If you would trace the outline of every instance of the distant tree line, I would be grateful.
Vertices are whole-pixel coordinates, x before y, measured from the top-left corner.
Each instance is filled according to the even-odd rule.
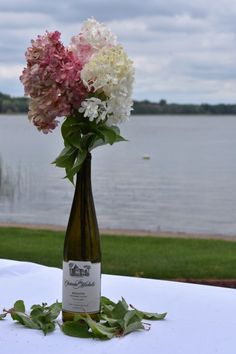
[[[165,99],[161,99],[158,103],[147,101],[149,100],[138,101],[134,101],[134,108],[132,114],[140,115],[151,114],[149,115],[168,114],[227,114],[236,115],[236,104],[218,104],[212,105],[204,103],[202,104],[183,104],[167,103]],[[0,113],[27,113],[28,109],[29,99],[26,97],[11,97],[10,95],[4,94],[0,92]]]
[[[134,101],[134,107],[133,114],[156,114],[154,115],[161,114],[192,114],[236,114],[236,104],[222,104],[224,103],[212,105],[206,103],[198,104],[182,104],[168,103],[163,99],[158,103],[154,103],[147,100],[141,101]]]
[[[26,113],[28,110],[28,105],[29,99],[25,97],[11,97],[10,95],[4,94],[0,92],[0,113]]]

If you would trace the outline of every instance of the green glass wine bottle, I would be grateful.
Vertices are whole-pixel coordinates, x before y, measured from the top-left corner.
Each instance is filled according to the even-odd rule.
[[[92,318],[97,319],[100,309],[101,285],[101,256],[100,239],[96,215],[92,193],[91,178],[91,154],[89,153],[80,170],[77,175],[74,197],[71,210],[65,238],[64,247],[63,276],[62,314],[63,321],[71,321],[76,314],[83,315],[87,313],[91,315]]]

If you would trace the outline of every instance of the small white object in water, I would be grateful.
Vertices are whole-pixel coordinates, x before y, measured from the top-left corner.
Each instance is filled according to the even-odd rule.
[[[150,156],[148,155],[144,155],[143,158],[145,160],[149,160],[150,158]]]

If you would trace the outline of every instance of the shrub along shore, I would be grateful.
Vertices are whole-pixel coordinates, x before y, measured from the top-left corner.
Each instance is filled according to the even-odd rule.
[[[181,237],[172,235],[150,236],[149,234],[136,236],[124,234],[118,235],[113,235],[105,233],[101,238],[102,239],[103,273],[160,279],[184,281],[214,285],[236,287],[236,242],[227,240],[211,239],[188,238],[186,234]],[[39,263],[44,265],[62,268],[62,263],[63,244],[65,231],[38,229],[27,227],[8,227],[0,226],[0,258]]]
[[[210,115],[236,115],[236,104],[226,104],[222,103],[216,104],[209,104],[205,103],[199,104],[187,104],[169,103],[164,99],[162,99],[158,102],[153,102],[146,100],[138,101],[134,100],[132,115],[159,115],[157,114],[166,115],[178,114],[197,115]],[[9,114],[26,113],[28,112],[29,98],[25,97],[13,97],[7,94],[0,92],[0,114]]]

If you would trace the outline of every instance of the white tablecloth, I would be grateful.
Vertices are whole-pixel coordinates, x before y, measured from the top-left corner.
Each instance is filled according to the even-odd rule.
[[[13,322],[10,318],[0,322],[0,345],[2,354],[44,354],[48,353],[79,354],[119,354],[145,354],[236,354],[236,291],[231,289],[164,281],[109,275],[102,275],[102,294],[114,300],[118,300],[122,296],[130,303],[142,310],[154,312],[168,312],[167,320],[152,322],[151,330],[147,332],[136,332],[122,338],[116,338],[106,341],[102,341],[90,339],[82,339],[65,336],[59,329],[45,337],[41,331],[31,330]],[[24,299],[27,308],[36,303],[61,301],[61,270],[26,262],[20,262],[9,260],[0,260],[0,313],[3,307],[10,308],[17,299]]]

